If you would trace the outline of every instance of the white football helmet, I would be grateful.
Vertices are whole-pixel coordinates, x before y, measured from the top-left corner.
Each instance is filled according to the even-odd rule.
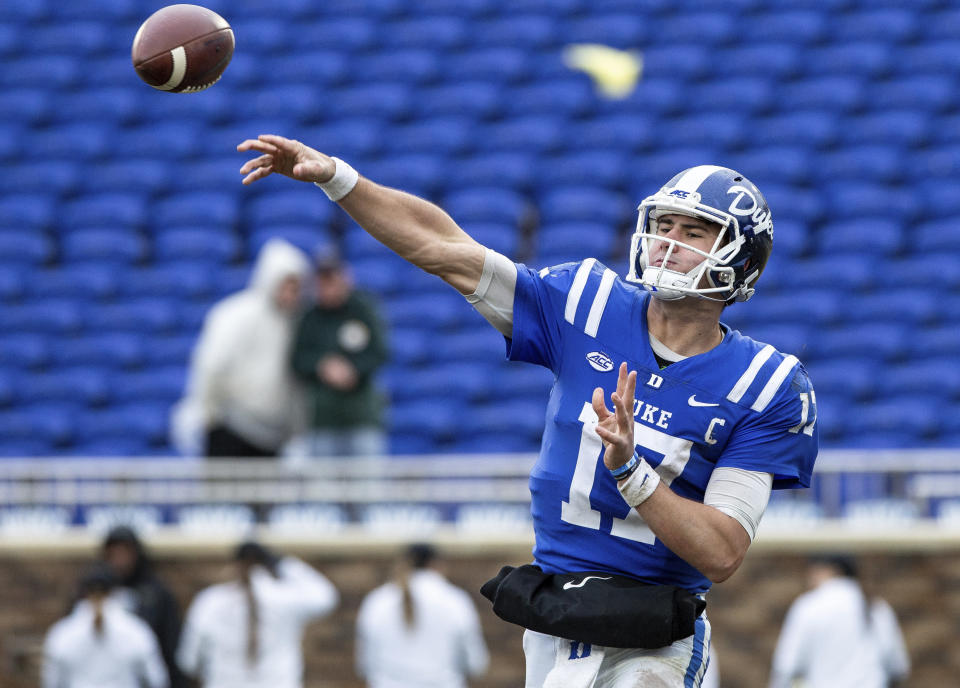
[[[632,238],[630,271],[625,279],[639,284],[662,300],[672,300],[692,296],[729,303],[748,300],[755,291],[754,285],[766,263],[772,247],[773,229],[771,213],[763,196],[755,185],[737,172],[725,167],[702,165],[685,170],[675,176],[655,194],[640,202],[637,229]],[[680,214],[702,219],[720,226],[720,231],[711,251],[702,251],[677,240],[657,235],[657,219],[665,214]],[[686,273],[665,269],[666,259],[678,245],[703,256],[703,261]],[[653,240],[668,243],[668,252],[661,266],[650,266],[649,259]]]

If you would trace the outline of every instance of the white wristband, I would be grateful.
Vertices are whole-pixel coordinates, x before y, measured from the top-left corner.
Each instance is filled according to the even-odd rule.
[[[638,466],[628,478],[618,483],[618,488],[623,498],[630,507],[635,507],[641,504],[652,495],[660,482],[660,477],[656,472],[645,460],[641,458]]]
[[[332,201],[339,201],[345,196],[354,188],[358,181],[359,175],[355,169],[347,163],[336,157],[331,158],[335,163],[335,173],[327,182],[315,182],[315,185],[322,189],[327,196]]]

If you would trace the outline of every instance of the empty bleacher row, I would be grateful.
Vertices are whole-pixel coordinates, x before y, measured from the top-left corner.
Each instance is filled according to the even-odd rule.
[[[594,255],[622,274],[638,202],[683,167],[708,162],[736,167],[766,193],[776,222],[774,254],[751,303],[732,306],[723,319],[746,333],[800,356],[815,382],[825,446],[960,446],[960,193],[959,127],[960,13],[947,1],[789,0],[684,1],[644,0],[355,0],[206,3],[230,20],[238,49],[220,84],[189,97],[155,92],[139,82],[129,63],[129,43],[139,23],[156,7],[140,0],[98,0],[81,4],[23,0],[0,18],[0,162],[0,437],[1,454],[168,454],[167,416],[183,385],[190,349],[210,304],[245,285],[251,259],[269,236],[284,236],[308,251],[323,242],[340,241],[361,285],[379,295],[391,330],[392,360],[381,378],[390,393],[393,452],[527,451],[536,449],[551,374],[502,362],[502,340],[453,291],[387,253],[312,188],[270,179],[250,188],[239,185],[238,141],[267,131],[288,134],[348,160],[366,176],[435,199],[479,241],[537,267]],[[598,42],[643,54],[643,79],[625,100],[602,99],[587,76],[564,65],[563,47],[575,42]]]

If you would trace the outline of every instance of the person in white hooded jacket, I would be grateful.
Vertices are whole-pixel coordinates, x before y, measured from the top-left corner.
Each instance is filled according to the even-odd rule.
[[[228,457],[275,457],[289,438],[303,426],[305,418],[303,395],[287,363],[292,338],[301,301],[302,286],[309,271],[309,260],[305,253],[283,239],[273,238],[265,243],[258,256],[248,287],[214,305],[206,317],[202,331],[193,352],[185,396],[172,411],[172,442],[183,454]]]

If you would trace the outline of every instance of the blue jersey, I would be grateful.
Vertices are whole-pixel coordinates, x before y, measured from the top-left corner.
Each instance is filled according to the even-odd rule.
[[[634,408],[637,451],[655,468],[664,483],[680,496],[702,502],[711,473],[718,465],[774,474],[773,488],[809,487],[817,446],[815,394],[800,362],[721,324],[724,340],[712,350],[660,368],[650,346],[646,316],[650,295],[624,281],[593,258],[536,272],[519,264],[513,312],[513,336],[508,341],[508,358],[542,365],[555,372],[540,453],[529,479],[535,532],[534,561],[547,572],[607,571],[653,583],[677,585],[694,592],[707,591],[711,582],[657,539],[635,510],[626,505],[602,460],[603,445],[594,429],[598,419],[591,405],[593,388],[603,387],[606,400],[616,388],[619,365],[624,361],[638,373]]]

